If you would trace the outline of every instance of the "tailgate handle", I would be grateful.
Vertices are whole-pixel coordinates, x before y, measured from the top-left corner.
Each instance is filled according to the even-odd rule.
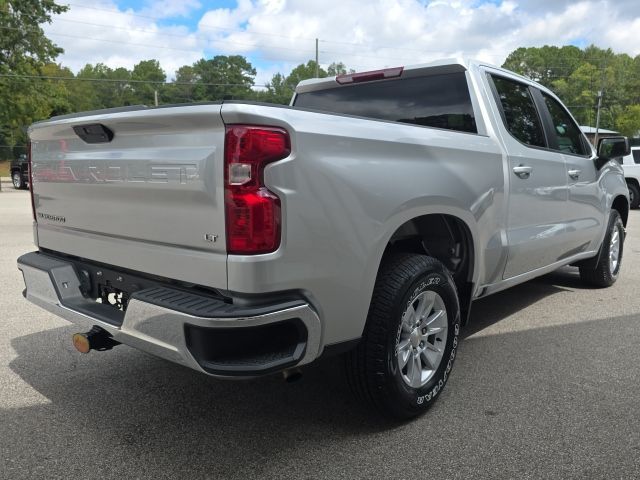
[[[73,126],[74,132],[85,142],[90,144],[105,143],[109,143],[114,137],[114,132],[107,127],[101,124],[88,124],[84,125]]]

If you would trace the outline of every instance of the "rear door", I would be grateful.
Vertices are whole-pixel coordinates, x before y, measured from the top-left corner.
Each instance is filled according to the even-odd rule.
[[[509,198],[507,222],[508,259],[503,277],[507,279],[552,264],[565,256],[570,248],[568,242],[565,222],[568,194],[567,174],[563,156],[550,151],[542,121],[534,100],[531,86],[508,77],[493,73],[488,76],[502,122],[498,122],[498,128],[508,153],[508,184]]]

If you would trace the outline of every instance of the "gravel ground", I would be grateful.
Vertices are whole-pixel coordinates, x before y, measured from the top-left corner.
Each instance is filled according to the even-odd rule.
[[[221,382],[121,345],[110,352],[81,355],[73,350],[70,337],[77,329],[22,299],[23,282],[14,262],[20,254],[33,250],[29,197],[27,191],[14,191],[5,182],[0,202],[0,479],[65,478],[200,478],[204,479],[251,478],[493,478],[640,478],[640,299],[635,298],[640,277],[640,212],[631,212],[622,275],[614,287],[602,291],[581,287],[576,270],[568,268],[477,302],[451,378],[439,401],[427,415],[403,425],[381,422],[351,398],[337,359],[310,366],[300,382],[286,385],[278,376],[247,382]]]

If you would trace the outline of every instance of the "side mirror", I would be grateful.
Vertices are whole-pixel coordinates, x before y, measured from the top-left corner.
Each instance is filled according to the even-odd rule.
[[[599,139],[597,149],[597,153],[598,157],[596,161],[596,167],[599,169],[611,160],[617,159],[621,160],[625,156],[631,153],[629,141],[627,137],[617,136],[619,137],[607,137]]]

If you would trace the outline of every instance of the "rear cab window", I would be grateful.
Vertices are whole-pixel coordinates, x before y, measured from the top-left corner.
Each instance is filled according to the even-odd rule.
[[[340,114],[350,115],[470,133],[478,133],[465,72],[457,72],[370,82],[300,93],[296,95],[294,106],[302,108]]]

